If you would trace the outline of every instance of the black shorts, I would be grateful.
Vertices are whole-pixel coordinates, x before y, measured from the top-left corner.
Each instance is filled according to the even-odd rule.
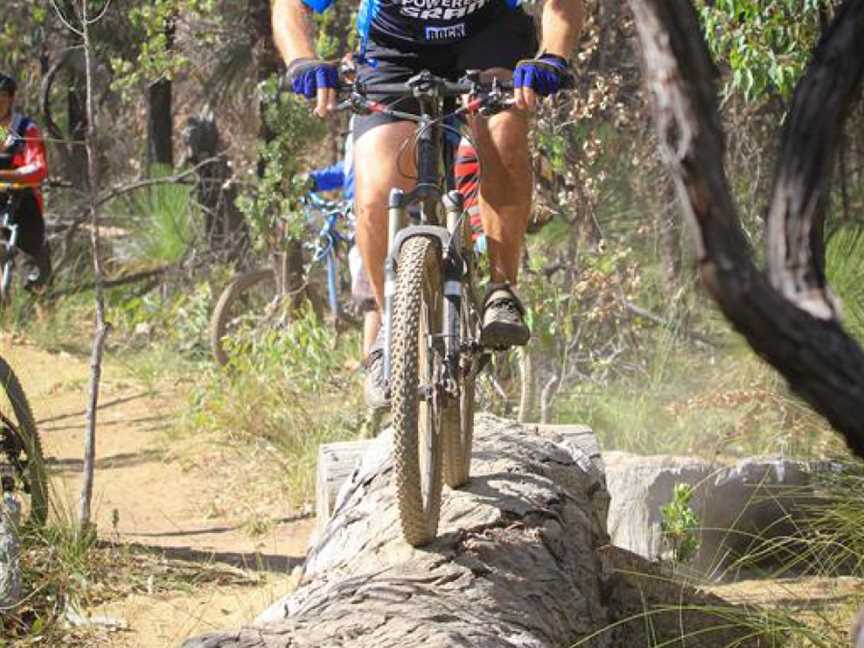
[[[11,209],[12,221],[19,226],[17,247],[26,253],[34,257],[39,255],[45,243],[45,222],[36,197],[32,191],[16,191],[11,194],[4,192],[0,192],[0,209],[8,205]]]
[[[418,45],[409,50],[404,46],[395,47],[369,40],[366,51],[366,58],[372,60],[372,64],[364,62],[359,66],[358,77],[362,82],[383,83],[398,83],[407,81],[410,77],[425,69],[437,75],[456,81],[468,70],[486,70],[492,68],[503,68],[512,69],[522,59],[535,57],[538,45],[537,36],[533,18],[519,8],[508,12],[497,18],[485,29],[474,36],[454,44],[425,46]],[[375,113],[356,117],[353,132],[355,140],[373,127],[399,120],[390,116]],[[370,95],[370,98],[392,104],[401,111],[419,115],[419,103],[413,98],[404,98],[388,101],[383,97]]]

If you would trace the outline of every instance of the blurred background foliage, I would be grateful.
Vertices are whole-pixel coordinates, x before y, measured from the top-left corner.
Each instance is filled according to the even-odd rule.
[[[486,408],[535,420],[587,422],[595,428],[605,446],[647,452],[684,452],[732,455],[779,452],[819,456],[844,452],[822,421],[799,402],[728,327],[698,285],[688,232],[679,218],[674,191],[659,161],[641,86],[632,19],[624,4],[589,1],[587,24],[573,59],[578,89],[544,104],[533,131],[537,207],[525,248],[521,284],[535,337],[526,353],[500,354],[479,387]],[[356,382],[360,360],[355,331],[337,334],[322,320],[320,334],[333,338],[332,352],[307,354],[302,360],[315,366],[311,383],[278,365],[293,347],[313,344],[289,328],[264,340],[234,340],[232,349],[243,370],[211,372],[207,350],[207,317],[216,297],[234,271],[266,266],[272,252],[289,240],[301,242],[309,235],[298,201],[297,174],[339,159],[345,116],[324,123],[311,116],[305,103],[278,91],[278,76],[283,68],[271,42],[268,0],[155,0],[149,3],[113,4],[97,28],[99,113],[97,126],[105,188],[126,187],[102,205],[112,277],[161,270],[145,280],[116,285],[110,292],[112,321],[123,333],[111,337],[110,353],[137,357],[158,347],[207,367],[194,403],[208,414],[207,426],[218,426],[213,403],[242,388],[246,372],[267,376],[300,399],[303,384],[341,394]],[[776,143],[794,86],[822,29],[836,10],[831,0],[701,0],[695,3],[704,33],[718,65],[722,115],[728,138],[727,168],[748,238],[759,258],[763,250],[765,207],[775,161]],[[3,315],[6,324],[51,346],[74,348],[90,316],[83,295],[91,282],[85,230],[75,224],[83,209],[80,158],[82,75],[74,40],[53,9],[24,0],[6,0],[1,10],[0,67],[21,79],[20,108],[47,126],[52,170],[47,218],[58,264],[55,300],[36,317],[26,302]],[[859,336],[864,332],[864,296],[858,280],[862,269],[862,115],[859,108],[851,117],[838,163],[827,230],[827,273],[844,306],[847,328]],[[318,18],[320,55],[336,59],[355,45],[352,3],[334,3],[335,10]],[[219,222],[242,222],[243,236],[218,238]],[[68,14],[75,8],[62,0],[57,7]],[[246,246],[229,250],[226,241]]]

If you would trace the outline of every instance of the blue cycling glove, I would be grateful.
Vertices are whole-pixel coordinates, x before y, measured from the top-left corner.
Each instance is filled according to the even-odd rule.
[[[337,88],[339,75],[337,64],[316,59],[302,58],[296,60],[289,65],[287,75],[291,85],[291,91],[297,94],[302,95],[309,99],[315,98],[318,88]]]
[[[514,88],[530,88],[540,96],[548,96],[557,92],[562,86],[562,80],[569,77],[569,64],[565,58],[552,54],[541,54],[538,58],[519,61],[514,69]]]

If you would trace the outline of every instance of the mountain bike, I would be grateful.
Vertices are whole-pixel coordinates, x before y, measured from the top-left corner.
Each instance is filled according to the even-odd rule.
[[[361,113],[377,112],[416,123],[417,184],[411,192],[393,189],[389,196],[388,253],[385,268],[385,374],[390,388],[394,454],[394,477],[403,536],[413,546],[423,545],[436,537],[442,496],[442,481],[456,489],[469,479],[474,416],[475,379],[487,362],[492,351],[480,345],[480,303],[474,286],[476,262],[470,236],[469,218],[463,210],[463,196],[455,189],[452,169],[454,144],[444,136],[447,121],[467,113],[493,114],[513,106],[510,84],[497,81],[481,82],[479,72],[471,72],[455,83],[423,71],[404,83],[352,83],[350,97],[338,107]],[[370,99],[368,95],[416,98],[420,104],[420,115],[405,113]],[[454,108],[457,96],[471,97],[461,108]],[[409,222],[409,212],[418,214]]]
[[[36,427],[31,408],[19,380],[7,362],[0,356],[0,483],[4,492],[12,491],[29,495],[29,524],[38,527],[46,522],[48,511],[48,501],[47,478],[40,439]]]
[[[245,326],[259,331],[277,325],[284,315],[282,308],[286,297],[294,297],[286,293],[287,271],[284,255],[278,253],[273,256],[271,267],[254,270],[235,276],[224,289],[217,302],[210,320],[211,351],[217,362],[224,366],[229,360],[224,343],[226,337]],[[303,201],[306,220],[310,224],[322,219],[323,223],[313,243],[305,245],[311,258],[305,273],[308,280],[314,267],[323,265],[326,273],[327,302],[332,320],[336,324],[347,318],[339,297],[344,282],[338,256],[341,250],[346,250],[353,244],[353,236],[343,233],[341,226],[347,218],[348,206],[344,203],[325,200],[314,194],[308,194]],[[317,293],[307,282],[303,288],[304,296],[317,314],[324,312]]]
[[[13,201],[10,197],[4,206],[0,207],[0,307],[8,305],[11,300],[12,284],[16,262],[19,251],[17,245],[19,234],[19,226],[15,221],[13,213]],[[0,192],[11,192],[33,188],[37,185],[29,184],[0,182]]]

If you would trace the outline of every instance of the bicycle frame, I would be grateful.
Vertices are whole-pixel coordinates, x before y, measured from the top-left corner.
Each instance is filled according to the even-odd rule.
[[[19,226],[12,221],[13,197],[10,193],[5,205],[0,210],[0,232],[7,235],[0,238],[0,264],[2,264],[2,275],[0,275],[0,301],[8,301],[14,267],[14,259],[17,253],[17,243],[19,235]],[[37,183],[0,182],[0,192],[10,192],[39,188]]]
[[[317,238],[311,263],[326,262],[328,299],[329,306],[335,319],[341,315],[341,309],[338,298],[338,275],[336,253],[338,247],[343,244],[347,247],[352,243],[351,238],[344,235],[339,231],[338,224],[346,211],[343,205],[324,201],[310,193],[309,202],[312,207],[324,213],[324,223]]]
[[[462,346],[460,327],[463,276],[468,273],[469,263],[466,257],[464,236],[461,231],[464,197],[453,188],[454,181],[452,171],[455,148],[442,134],[442,104],[435,80],[429,72],[423,72],[408,82],[414,84],[414,95],[420,103],[420,114],[417,120],[417,182],[414,189],[408,192],[398,189],[391,190],[388,208],[388,254],[385,265],[385,293],[384,316],[385,337],[384,354],[384,375],[389,382],[391,373],[392,323],[398,256],[405,241],[414,236],[425,236],[438,241],[442,253],[444,288],[443,321],[443,349],[439,340],[430,340],[431,345],[439,344],[438,351],[443,352],[445,373],[444,382],[455,396],[454,379],[459,369]],[[408,210],[416,204],[420,209],[420,222],[406,227]],[[444,206],[445,220],[441,224],[439,205]],[[441,171],[442,163],[444,170],[443,184]]]
[[[19,226],[11,221],[11,214],[10,207],[7,206],[0,211],[0,233],[6,234],[0,238],[0,270],[2,270],[2,275],[0,275],[0,299],[5,300],[8,298],[14,270],[14,261],[17,251],[17,242],[19,234]]]

